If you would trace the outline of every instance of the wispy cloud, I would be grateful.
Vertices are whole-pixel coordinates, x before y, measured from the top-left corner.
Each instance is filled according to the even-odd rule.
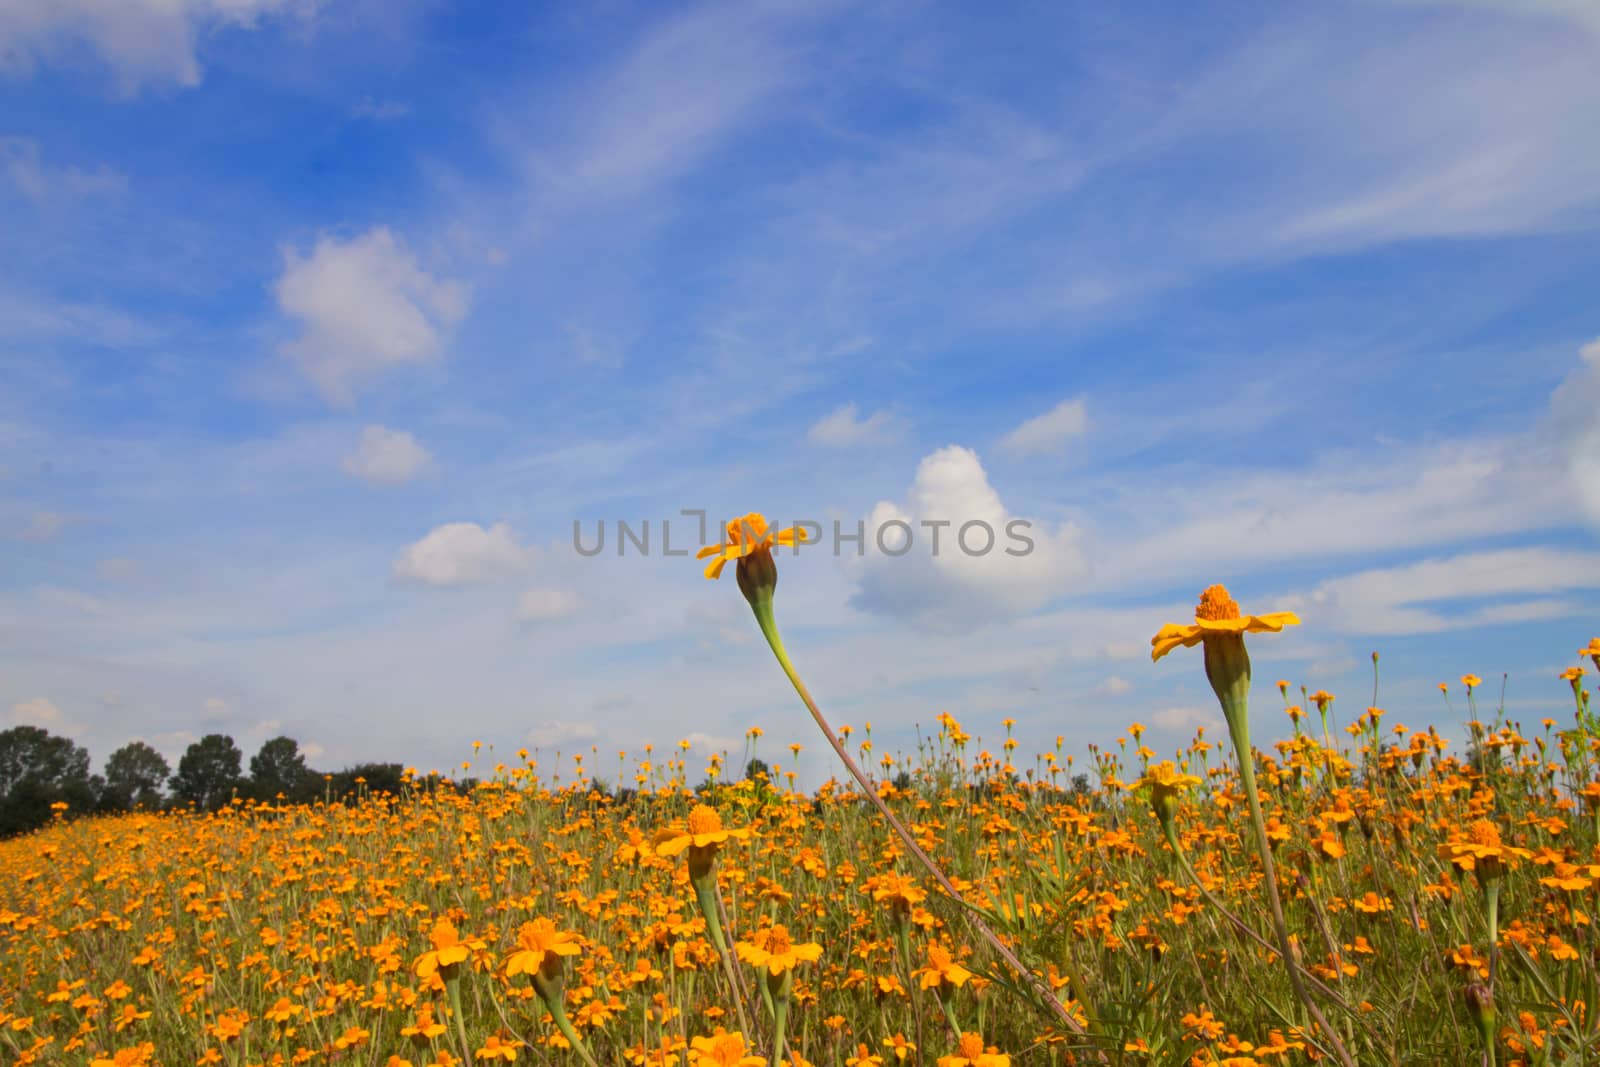
[[[903,427],[902,421],[888,411],[879,411],[862,418],[856,404],[849,403],[839,407],[812,424],[807,433],[808,440],[815,444],[831,447],[848,447],[882,443],[893,439],[899,435]]]

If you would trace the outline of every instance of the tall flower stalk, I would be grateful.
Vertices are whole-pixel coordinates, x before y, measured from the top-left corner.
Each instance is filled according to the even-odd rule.
[[[1274,933],[1293,992],[1325,1036],[1332,1052],[1345,1067],[1356,1067],[1356,1062],[1311,996],[1285,920],[1270,843],[1259,798],[1249,726],[1248,700],[1251,680],[1250,662],[1243,637],[1246,632],[1277,632],[1300,621],[1297,616],[1288,612],[1244,616],[1224,586],[1214,585],[1203,591],[1193,624],[1164,626],[1152,639],[1152,660],[1158,660],[1177,647],[1203,646],[1205,671],[1224,713],[1239,766],[1239,773],[1261,863]]]
[[[776,546],[795,547],[809,539],[805,530],[798,526],[782,531],[771,530],[761,514],[753,512],[727,525],[727,537],[724,543],[701,548],[698,558],[712,558],[705,571],[706,578],[718,579],[728,562],[736,562],[736,579],[774,656],[832,750],[910,853],[948,896],[961,906],[976,932],[1020,979],[1028,983],[1052,1008],[1063,1025],[1081,1036],[1087,1036],[1084,1028],[1044,982],[1024,965],[1016,953],[999,938],[879,795],[875,785],[854,760],[820,710],[789,657],[778,630],[773,607],[777,570],[771,551]]]

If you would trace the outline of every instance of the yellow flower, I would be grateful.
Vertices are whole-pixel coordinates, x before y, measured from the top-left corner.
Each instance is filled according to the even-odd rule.
[[[665,829],[657,833],[654,847],[658,855],[673,856],[691,847],[699,849],[713,848],[732,840],[744,840],[750,838],[752,831],[748,828],[725,828],[717,811],[708,805],[700,804],[693,807],[684,826]]]
[[[1196,613],[1195,623],[1186,625],[1166,624],[1152,639],[1152,660],[1158,660],[1178,646],[1193,647],[1209,635],[1236,634],[1260,632],[1279,632],[1287,625],[1299,624],[1300,619],[1292,612],[1279,612],[1260,615],[1241,615],[1239,607],[1222,585],[1212,585],[1203,592]]]
[[[709,1037],[695,1037],[691,1043],[691,1062],[694,1067],[767,1067],[767,1058],[755,1055],[748,1055],[742,1033],[719,1031]]]
[[[817,943],[794,944],[786,927],[781,924],[755,931],[749,942],[739,941],[735,946],[739,958],[758,968],[764,969],[772,976],[777,976],[796,967],[801,962],[813,962],[822,956],[822,946]]]
[[[474,951],[481,951],[486,947],[480,940],[462,940],[455,926],[446,918],[439,918],[429,935],[432,949],[422,954],[415,963],[415,972],[418,977],[426,978],[442,968],[451,967],[468,959]]]
[[[508,1062],[514,1062],[518,1056],[518,1043],[502,1042],[498,1035],[490,1035],[484,1046],[475,1051],[475,1059],[481,1061],[490,1061],[498,1059],[503,1059]]]
[[[919,984],[922,989],[948,986],[960,988],[973,976],[971,972],[954,961],[952,954],[943,946],[935,943],[928,946],[928,965],[912,973],[920,976]]]
[[[754,512],[727,524],[725,541],[721,544],[702,547],[697,554],[698,559],[715,557],[705,570],[707,579],[718,579],[728,561],[740,561],[742,566],[748,557],[755,557],[751,563],[771,563],[770,549],[776,544],[793,547],[810,539],[807,531],[798,525],[782,531],[770,529],[764,516]]]
[[[1010,1067],[1009,1055],[1001,1054],[995,1046],[989,1046],[986,1050],[981,1034],[965,1032],[961,1034],[958,1046],[958,1052],[954,1055],[938,1057],[938,1067]]]
[[[517,935],[517,946],[506,960],[505,972],[508,977],[524,974],[536,974],[545,964],[556,965],[560,957],[580,954],[581,949],[577,941],[577,935],[568,931],[559,931],[552,920],[541,917],[522,924]]]
[[[1134,783],[1134,789],[1149,788],[1153,796],[1175,796],[1188,788],[1202,784],[1201,779],[1190,775],[1179,773],[1173,761],[1163,761],[1147,768],[1145,775]]]
[[[1481,685],[1482,683],[1480,678],[1474,674],[1469,673],[1461,677],[1461,682],[1469,691]]]
[[[1447,859],[1460,870],[1477,872],[1483,876],[1496,877],[1512,864],[1507,861],[1530,858],[1533,854],[1530,850],[1504,844],[1497,826],[1487,819],[1479,819],[1470,824],[1463,835],[1438,846],[1441,858]]]
[[[1164,830],[1169,829],[1171,821],[1176,815],[1179,797],[1185,789],[1202,784],[1199,778],[1179,772],[1172,761],[1163,761],[1147,768],[1145,775],[1134,784],[1134,790],[1147,790],[1152,807]]]

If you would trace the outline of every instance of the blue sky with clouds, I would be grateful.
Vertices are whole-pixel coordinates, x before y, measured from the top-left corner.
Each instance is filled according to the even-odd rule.
[[[371,757],[446,768],[483,742],[614,751],[693,738],[702,755],[759,724],[771,755],[792,738],[821,751],[734,589],[659,551],[659,523],[687,508],[844,523],[1029,519],[1037,547],[1027,558],[811,553],[783,561],[778,607],[792,653],[838,722],[873,721],[880,748],[909,749],[941,710],[993,741],[1002,716],[1016,717],[1024,751],[1101,741],[1138,719],[1164,749],[1219,721],[1194,655],[1149,664],[1148,635],[1223,580],[1252,608],[1299,610],[1304,626],[1256,645],[1257,676],[1333,689],[1345,722],[1370,700],[1369,652],[1384,653],[1383,705],[1404,721],[1444,720],[1437,681],[1508,672],[1511,708],[1529,719],[1563,712],[1570,698],[1554,676],[1596,630],[1600,513],[1600,18],[1584,0],[1206,5],[1016,4],[1002,20],[973,5],[807,3],[526,5],[318,0],[0,1],[0,716],[75,735],[99,757],[134,736],[176,755],[195,734],[225,729],[246,749],[287,731],[325,767]],[[585,558],[572,549],[572,524],[652,520],[655,554]],[[1284,722],[1266,686],[1257,696],[1263,739]]]

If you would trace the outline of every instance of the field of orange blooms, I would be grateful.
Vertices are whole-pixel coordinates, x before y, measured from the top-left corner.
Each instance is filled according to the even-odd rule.
[[[941,872],[932,876],[862,791],[832,783],[809,795],[794,791],[796,751],[774,758],[770,776],[695,789],[679,755],[628,760],[635,790],[603,790],[587,776],[561,783],[524,753],[469,792],[420,781],[409,794],[303,807],[237,804],[216,815],[167,814],[71,819],[0,846],[0,1061],[9,1064],[618,1064],[1002,1067],[1038,1064],[1579,1064],[1600,1059],[1600,953],[1593,916],[1600,877],[1600,746],[1580,666],[1562,675],[1575,700],[1572,721],[1520,723],[1478,703],[1476,677],[1449,688],[1472,742],[1458,753],[1432,729],[1409,729],[1374,707],[1347,716],[1325,695],[1278,684],[1288,739],[1239,762],[1226,740],[1202,736],[1166,761],[1143,746],[1137,723],[1101,751],[1080,781],[1056,751],[1029,758],[996,731],[989,749],[946,714],[937,737],[908,759],[884,758],[865,731],[839,733],[880,772],[876,794]],[[1209,589],[1193,626],[1164,628],[1154,653],[1253,632],[1274,627]],[[1206,646],[1206,665],[1236,728],[1223,653]]]

